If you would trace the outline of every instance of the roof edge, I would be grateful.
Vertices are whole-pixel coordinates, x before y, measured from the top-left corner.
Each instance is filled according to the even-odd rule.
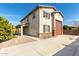
[[[19,22],[21,22],[27,17],[34,11],[38,9],[39,8],[45,8],[43,7],[48,8],[53,8],[56,12],[56,8],[53,6],[41,5],[37,5],[33,10],[24,17],[23,16],[23,20],[22,18],[21,21]]]
[[[64,19],[64,16],[62,12],[58,11],[54,11],[53,13],[57,13],[61,14],[61,15]]]

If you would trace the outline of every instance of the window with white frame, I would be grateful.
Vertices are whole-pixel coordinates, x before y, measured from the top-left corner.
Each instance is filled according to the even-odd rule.
[[[50,19],[50,13],[46,12],[48,11],[43,11],[43,17],[48,18],[46,19]]]
[[[43,25],[43,32],[50,32],[50,25]]]

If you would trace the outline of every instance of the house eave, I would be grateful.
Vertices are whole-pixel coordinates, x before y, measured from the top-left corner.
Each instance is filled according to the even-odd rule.
[[[40,8],[53,8],[56,12],[56,8],[53,6],[49,6],[43,5],[40,5],[36,6],[29,14],[28,12],[28,16],[27,14],[23,19],[22,18],[20,22],[21,22],[26,18],[32,13],[36,10]]]
[[[55,12],[51,12],[53,13],[51,14],[58,13],[64,18],[64,16],[62,12],[58,11],[53,11]]]

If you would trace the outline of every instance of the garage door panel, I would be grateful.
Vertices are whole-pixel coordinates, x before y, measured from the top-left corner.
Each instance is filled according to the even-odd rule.
[[[62,22],[57,20],[56,21],[56,35],[61,35],[62,33]]]

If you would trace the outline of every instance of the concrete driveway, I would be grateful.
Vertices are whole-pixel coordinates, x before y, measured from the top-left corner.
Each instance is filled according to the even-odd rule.
[[[79,56],[79,38],[77,38],[76,41],[75,41],[72,43],[68,45],[66,45],[66,47],[61,50],[54,55],[55,56]]]
[[[61,35],[47,39],[38,39],[35,41],[27,43],[17,45],[5,48],[0,49],[0,56],[49,56],[56,55],[54,56],[59,55],[73,55],[74,54],[75,55],[79,53],[78,52],[75,54],[74,51],[75,53],[78,48],[77,49],[79,41],[79,39],[77,42],[76,40],[79,36],[65,35]],[[75,44],[72,44],[73,43]]]

